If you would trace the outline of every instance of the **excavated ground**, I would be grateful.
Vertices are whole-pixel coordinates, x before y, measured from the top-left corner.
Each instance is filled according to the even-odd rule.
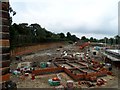
[[[47,61],[51,60],[56,57],[60,57],[62,52],[66,50],[67,52],[71,53],[78,52],[82,52],[79,49],[79,47],[72,45],[68,45],[66,46],[62,47],[64,48],[55,48],[44,50],[42,50],[33,54],[29,55],[22,56],[22,61],[19,61],[13,60],[10,66],[12,70],[13,69],[14,70],[17,66],[18,63],[26,61],[27,63],[27,61],[34,62],[38,62],[36,61],[40,62]],[[30,76],[24,79],[22,78],[21,80],[21,77],[13,75],[11,75],[11,79],[15,82],[17,83],[17,87],[20,88],[53,88],[53,86],[50,86],[48,82],[48,79],[55,77],[58,73],[56,74],[43,75],[37,76],[38,77],[34,80],[31,80]],[[119,84],[118,86],[118,81],[120,81],[120,77],[119,79],[118,75],[119,77],[118,72],[119,70],[115,67],[113,67],[113,71],[115,75],[113,76],[108,76],[110,75],[103,77],[101,77],[107,80],[107,83],[105,85],[101,86],[97,87],[99,86],[95,86],[95,88],[118,88]],[[61,76],[62,77],[62,81],[63,85],[65,85],[67,81],[68,80],[72,80],[72,78],[70,78],[67,74],[63,73],[59,73]],[[83,85],[80,86],[78,83],[79,82],[74,82],[74,86],[77,88],[88,88],[87,86]],[[102,59],[100,55],[99,60],[103,60]]]

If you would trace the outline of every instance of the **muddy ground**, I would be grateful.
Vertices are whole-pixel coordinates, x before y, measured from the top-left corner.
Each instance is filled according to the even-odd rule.
[[[72,45],[68,45],[61,48],[55,48],[44,50],[38,51],[40,52],[35,52],[34,54],[22,56],[22,61],[19,61],[13,60],[10,66],[12,70],[13,68],[13,70],[18,66],[16,65],[20,62],[28,61],[33,62],[38,61],[40,62],[47,61],[51,60],[56,57],[61,57],[61,53],[66,50],[69,53],[80,52],[82,51],[80,51],[78,46],[75,46],[71,44]],[[15,82],[17,83],[17,87],[20,88],[56,88],[54,87],[49,85],[48,80],[48,79],[56,77],[56,76],[58,73],[57,74],[43,75],[41,75],[37,77],[36,78],[35,80],[31,80],[31,76],[28,77],[23,79],[22,77],[22,80],[20,76],[11,75],[11,79]],[[105,85],[101,86],[97,87],[99,86],[94,86],[97,88],[118,88],[118,80],[120,80],[120,78],[118,78],[118,69],[115,67],[113,67],[113,71],[115,75],[113,76],[106,76],[102,78],[104,78],[108,81],[107,82]],[[67,81],[68,80],[72,80],[72,78],[70,78],[67,74],[63,73],[60,73],[60,74],[62,77],[62,83],[65,85]],[[74,82],[74,86],[78,88],[88,88],[88,87],[84,85],[82,86],[79,85],[78,82]],[[101,58],[101,57],[102,56],[98,57]]]

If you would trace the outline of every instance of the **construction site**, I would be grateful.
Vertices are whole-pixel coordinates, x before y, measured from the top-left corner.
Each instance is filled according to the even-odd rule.
[[[102,53],[100,53],[102,49],[96,50],[98,52],[94,55],[95,48],[93,47],[95,46],[91,46],[90,43],[79,45],[76,43],[73,44],[71,44],[60,46],[55,47],[51,49],[43,50],[33,53],[29,55],[25,55],[21,56],[18,60],[18,56],[17,58],[16,56],[17,60],[12,61],[14,62],[10,64],[11,70],[11,77],[12,81],[16,82],[18,88],[63,88],[118,88],[118,83],[117,68],[116,71],[112,72],[116,67],[112,66],[107,63],[105,63],[105,56],[102,55]]]
[[[0,57],[2,57],[0,63],[0,84],[2,88],[1,90],[5,90],[30,89],[43,89],[66,90],[71,90],[80,89],[78,90],[87,89],[106,89],[110,90],[113,89],[118,90],[120,85],[120,53],[120,47],[119,45],[115,46],[111,45],[106,45],[105,43],[89,42],[83,42],[81,39],[76,42],[65,41],[48,43],[44,43],[31,46],[16,47],[14,50],[10,50],[9,31],[9,23],[8,25],[9,19],[9,10],[8,12],[9,6],[9,0],[6,0],[6,2],[1,2],[0,0],[0,18],[2,22],[0,25],[1,30],[0,33],[2,37],[0,37]]]

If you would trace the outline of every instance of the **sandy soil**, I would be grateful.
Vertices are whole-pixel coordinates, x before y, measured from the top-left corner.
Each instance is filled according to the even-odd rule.
[[[34,62],[37,61],[41,62],[46,61],[52,60],[53,58],[57,57],[61,57],[61,53],[65,50],[69,53],[80,52],[79,48],[75,46],[71,45],[67,45],[69,46],[64,46],[63,48],[59,48],[61,50],[57,51],[58,48],[51,49],[46,50],[42,50],[33,54],[24,56],[22,57],[22,61],[28,61]],[[55,75],[57,74],[51,74],[47,75],[41,75],[37,77],[36,78],[35,80],[31,80],[31,76],[28,77],[23,80],[19,77],[21,76],[16,76],[12,75],[11,78],[13,81],[17,83],[17,87],[20,88],[54,88],[54,87],[49,85],[48,80],[49,79],[57,76]],[[115,76],[110,76],[102,77],[107,80],[107,83],[104,85],[99,87],[97,86],[94,87],[101,88],[117,88],[118,86],[118,80],[120,80],[120,78],[118,78],[117,70],[114,66],[113,70],[115,74]],[[65,85],[66,85],[67,80],[72,80],[68,75],[64,73],[60,73],[62,80],[61,82]],[[10,67],[12,68],[10,69],[14,69],[16,68],[18,63],[21,62],[21,61],[19,61],[13,60]],[[86,87],[89,88],[86,86],[82,86],[78,85],[78,82],[74,82],[74,86],[75,84],[76,88],[80,88],[82,87],[82,88]]]

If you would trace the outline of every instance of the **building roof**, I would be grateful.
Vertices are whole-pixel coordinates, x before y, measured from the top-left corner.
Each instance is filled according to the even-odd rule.
[[[110,59],[113,61],[120,61],[120,50],[116,49],[107,49],[105,53],[102,53],[105,55]]]
[[[119,54],[120,56],[120,50],[116,49],[107,49],[106,51],[110,52],[114,54]]]

